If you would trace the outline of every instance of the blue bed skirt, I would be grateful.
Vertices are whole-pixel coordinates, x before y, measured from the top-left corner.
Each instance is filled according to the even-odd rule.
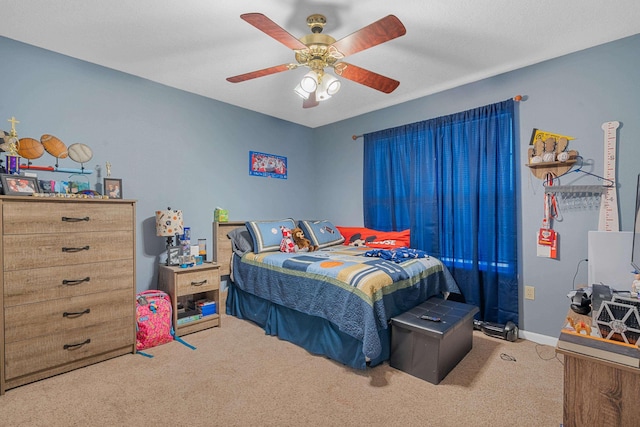
[[[378,357],[368,363],[364,355],[362,342],[340,331],[334,324],[323,318],[309,315],[300,312],[274,303],[246,292],[235,286],[233,282],[228,281],[228,293],[226,301],[226,313],[241,319],[251,320],[263,328],[268,334],[293,343],[316,355],[322,355],[357,369],[364,369],[368,366],[375,366],[390,358],[390,328],[383,329],[378,331],[382,347],[382,352]]]

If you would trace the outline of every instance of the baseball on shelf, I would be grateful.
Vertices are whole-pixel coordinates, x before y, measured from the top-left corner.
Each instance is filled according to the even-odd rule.
[[[551,152],[545,152],[542,158],[544,162],[551,162],[555,160],[555,153]]]
[[[76,143],[69,146],[68,149],[69,157],[76,162],[81,163],[85,163],[89,161],[93,156],[92,150],[86,145],[81,143]]]
[[[532,164],[541,163],[542,161],[542,157],[540,156],[535,156],[531,158],[531,162]]]

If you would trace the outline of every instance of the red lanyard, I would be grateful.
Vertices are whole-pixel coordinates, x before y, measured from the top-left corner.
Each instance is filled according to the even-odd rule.
[[[545,190],[544,205],[544,214],[543,225],[546,229],[551,227],[551,218],[558,218],[557,200],[554,193],[547,193]],[[554,176],[552,173],[547,173],[545,178],[545,182],[544,186],[549,187],[553,186],[553,182]]]

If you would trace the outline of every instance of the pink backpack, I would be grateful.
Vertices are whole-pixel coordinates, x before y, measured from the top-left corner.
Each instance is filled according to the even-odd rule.
[[[174,333],[172,323],[172,307],[169,295],[163,291],[155,290],[147,290],[136,295],[136,307],[137,329],[136,350],[142,350],[157,346],[174,340]]]

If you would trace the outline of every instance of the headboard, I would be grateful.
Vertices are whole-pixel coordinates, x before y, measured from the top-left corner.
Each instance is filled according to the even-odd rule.
[[[231,241],[227,236],[228,233],[234,229],[240,227],[245,227],[245,221],[236,221],[232,222],[213,222],[213,250],[212,261],[218,263],[220,266],[220,276],[225,276],[230,274],[230,265],[232,253]]]

